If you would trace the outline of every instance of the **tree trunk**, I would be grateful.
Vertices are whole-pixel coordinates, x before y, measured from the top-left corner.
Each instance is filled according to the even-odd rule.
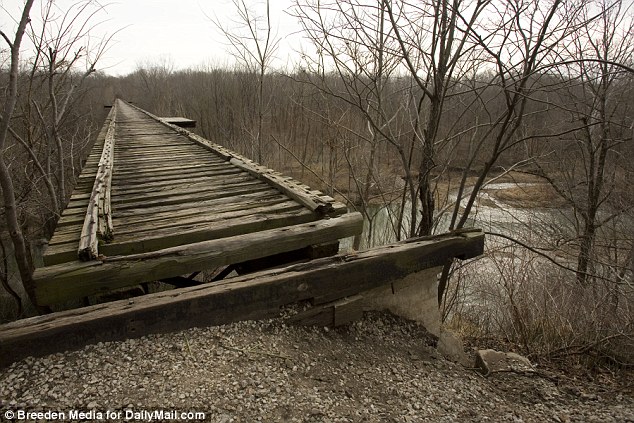
[[[14,187],[10,172],[4,160],[4,156],[0,154],[0,185],[2,188],[2,192],[4,204],[4,212],[8,230],[14,247],[14,254],[24,288],[31,302],[35,305],[34,287],[32,277],[32,267],[29,258],[28,246],[21,230],[18,219]]]

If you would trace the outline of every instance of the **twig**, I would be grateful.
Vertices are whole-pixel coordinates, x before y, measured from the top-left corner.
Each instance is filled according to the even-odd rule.
[[[562,347],[548,353],[547,352],[547,356],[554,357],[565,355],[578,355],[586,353],[591,350],[597,347],[598,345],[615,338],[623,337],[626,335],[622,333],[617,333],[610,335],[606,336],[591,343],[583,345],[573,345]]]
[[[188,352],[194,362],[198,362],[197,361],[192,352],[190,344],[188,339],[186,335],[184,335]]]
[[[273,353],[261,350],[251,349],[244,349],[223,344],[221,344],[223,348],[224,348],[247,354],[251,353],[256,354],[264,355],[268,356],[288,360],[286,359],[290,359],[290,357],[283,355],[275,353]]]
[[[512,237],[502,234],[488,231],[484,231],[485,235],[495,236],[506,239],[546,259],[550,262],[563,269],[569,271],[576,273],[582,273],[577,270],[562,264],[558,262],[554,259],[548,255],[539,250],[524,243]],[[598,275],[591,274],[586,272],[583,272],[584,275],[616,284],[621,285],[627,285],[627,283],[618,281]]]
[[[282,143],[272,134],[271,137],[278,145],[292,156],[303,168],[307,170],[311,173],[323,183],[328,186],[329,184],[311,168],[306,164],[298,157],[287,147]],[[332,189],[349,203],[352,203],[347,196],[340,191],[334,186],[331,186]]]
[[[11,50],[12,48],[13,50],[13,44],[6,34],[2,31],[0,31],[0,35],[8,44]]]

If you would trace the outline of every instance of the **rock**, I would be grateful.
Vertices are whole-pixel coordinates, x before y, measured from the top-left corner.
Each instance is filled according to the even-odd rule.
[[[532,365],[528,359],[518,354],[510,352],[502,352],[491,349],[486,349],[484,350],[479,350],[476,355],[475,365],[483,374],[488,375],[497,372],[516,372],[518,373],[531,372],[535,371]]]
[[[461,340],[452,333],[445,329],[443,329],[440,333],[437,346],[437,349],[440,354],[447,359],[467,367],[471,364],[466,354]]]

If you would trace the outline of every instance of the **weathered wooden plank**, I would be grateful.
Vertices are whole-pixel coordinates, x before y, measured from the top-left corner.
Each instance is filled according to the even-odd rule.
[[[178,195],[174,194],[168,197],[145,201],[140,200],[135,202],[130,202],[116,205],[117,213],[124,210],[140,208],[153,207],[185,203],[190,203],[199,200],[224,197],[233,195],[226,191],[230,188],[232,193],[237,194],[247,194],[266,188],[262,185],[259,185],[255,182],[245,182],[247,183],[237,184],[235,186],[216,189],[212,188],[192,194],[184,194]]]
[[[277,214],[259,214],[226,222],[215,222],[193,225],[176,225],[170,228],[145,233],[132,237],[119,237],[111,243],[100,245],[100,253],[106,256],[127,255],[160,250],[161,249],[221,238],[249,234],[253,232],[312,222],[320,218],[305,208],[299,208],[291,211]],[[73,251],[72,246],[75,244],[71,241],[63,244],[49,245],[43,257],[46,266],[73,261]]]
[[[171,124],[173,124],[180,127],[186,128],[190,127],[192,128],[196,126],[196,121],[194,120],[182,117],[162,117],[165,121]]]
[[[477,236],[468,238],[449,234],[421,241],[395,244],[351,254],[344,254],[299,265],[233,278],[227,281],[147,295],[130,300],[118,301],[21,320],[0,326],[0,367],[5,367],[14,362],[31,355],[42,355],[80,348],[87,344],[140,337],[148,334],[169,332],[193,327],[225,324],[240,320],[266,318],[278,314],[280,306],[310,299],[324,291],[337,290],[342,286],[351,286],[359,293],[392,283],[411,273],[424,270],[438,250],[438,243],[452,243],[451,255],[469,257],[482,253],[483,237],[481,233]]]
[[[244,235],[254,232],[315,221],[320,217],[298,205],[290,206],[279,211],[273,210],[268,213],[249,214],[229,220],[184,224],[176,221],[173,226],[139,233],[135,235],[127,234],[122,235],[117,241],[103,246],[102,251],[108,256],[127,254],[134,254],[149,251],[154,251],[165,248],[231,236]]]
[[[236,219],[245,219],[251,216],[257,215],[261,216],[268,215],[272,217],[276,214],[299,209],[299,204],[287,198],[272,204],[262,205],[258,207],[246,208],[219,213],[209,210],[205,213],[204,211],[188,216],[181,216],[177,219],[166,219],[150,222],[140,222],[123,227],[117,224],[117,237],[115,243],[120,243],[144,239],[149,234],[166,234],[175,231],[184,230],[214,222],[220,222],[227,227],[236,223]],[[79,238],[79,231],[68,231],[55,234],[49,242],[49,247],[67,243],[75,243]],[[105,251],[109,248],[104,245],[101,252]]]
[[[256,181],[256,179],[251,177],[245,178],[245,173],[235,169],[229,169],[220,171],[200,171],[193,173],[187,173],[183,175],[173,174],[166,174],[168,175],[158,174],[153,177],[121,179],[117,180],[117,184],[115,190],[118,193],[127,193],[142,189],[147,189],[151,190],[156,187],[174,186],[176,189],[180,185],[191,183],[208,182],[210,186],[223,183],[237,182],[239,181],[243,182]]]
[[[263,184],[256,187],[255,186],[247,188],[242,186],[228,187],[224,190],[220,190],[205,197],[194,197],[189,201],[185,201],[175,204],[161,206],[147,207],[132,209],[119,210],[116,215],[117,218],[123,219],[131,217],[134,218],[142,217],[147,218],[156,214],[177,212],[181,210],[190,210],[194,209],[203,210],[215,210],[216,207],[222,207],[227,204],[239,204],[249,201],[253,201],[263,195],[279,194],[278,191],[273,192],[271,187]]]
[[[160,171],[163,174],[196,172],[197,171],[209,169],[222,169],[230,167],[224,162],[219,162],[217,163],[201,163],[183,164],[171,166],[163,166],[141,170],[135,167],[128,169],[117,167],[116,172],[118,175],[141,174],[153,174]]]
[[[223,238],[163,249],[155,252],[114,257],[88,262],[75,262],[35,269],[34,275],[36,299],[40,305],[57,303],[71,298],[77,298],[143,282],[181,275],[194,269],[201,270],[263,257],[275,254],[354,235],[361,232],[363,219],[359,213],[351,213],[340,217]]]
[[[83,224],[83,217],[80,221],[79,215],[78,218],[74,223],[75,224],[65,226],[60,229],[58,228],[48,242],[49,246],[61,243],[58,240],[68,236],[68,235],[73,233],[72,242],[76,242],[80,237]]]
[[[237,210],[256,207],[260,205],[288,198],[282,194],[270,187],[264,187],[258,192],[230,197],[225,197],[211,200],[197,201],[185,204],[179,204],[178,207],[170,206],[151,208],[134,209],[119,213],[113,216],[113,223],[115,227],[138,223],[167,219],[176,219],[183,216],[212,212],[217,213],[232,210]],[[71,228],[80,224],[84,220],[76,215],[68,215],[62,217],[58,222],[55,234],[67,233],[76,230]]]
[[[120,177],[116,173],[114,175],[117,186],[122,185],[124,186],[136,184],[151,183],[166,181],[175,181],[174,174],[158,175],[153,176],[151,182],[148,181],[147,177],[136,177],[132,176]],[[237,175],[241,172],[237,169],[229,169],[220,171],[213,169],[206,170],[202,170],[195,172],[191,172],[187,173],[187,179],[190,179],[200,177],[210,177],[226,175]]]
[[[211,162],[220,163],[217,158],[213,158],[210,153],[206,152],[201,154],[194,151],[186,152],[159,152],[155,151],[151,153],[147,153],[147,152],[134,154],[124,153],[119,153],[118,155],[126,158],[120,163],[124,166],[156,166],[162,163],[175,163],[173,162],[188,163],[192,162],[199,163],[203,163],[207,161]]]
[[[150,142],[142,142],[144,136],[140,134],[139,135],[135,135],[134,140],[128,137],[129,141],[123,146],[115,147],[115,151],[127,151],[131,152],[140,151],[156,148],[157,146],[156,141]],[[183,144],[182,140],[176,140],[166,139],[161,142],[160,146],[166,150],[173,149],[178,150]]]
[[[210,165],[217,166],[223,164],[223,162],[199,155],[189,156],[185,157],[181,156],[177,156],[170,152],[163,153],[164,157],[157,156],[146,160],[130,161],[128,156],[138,154],[142,157],[146,154],[132,152],[118,155],[123,158],[117,165],[117,171],[121,170],[125,172],[133,172],[137,169],[142,169],[148,171],[166,169],[173,169],[179,166],[183,167],[190,166]]]
[[[116,178],[121,181],[125,181],[131,179],[151,176],[151,180],[154,176],[161,177],[178,175],[178,164],[169,165],[154,167],[137,166],[125,167],[117,167]],[[199,163],[193,163],[181,164],[181,175],[195,178],[197,174],[203,174],[212,175],[216,172],[226,172],[230,170],[237,171],[234,167],[221,164],[214,164],[201,162]]]
[[[229,188],[233,186],[238,186],[246,184],[259,185],[263,185],[261,182],[247,175],[239,175],[232,174],[228,175],[210,176],[186,178],[184,180],[176,179],[177,183],[172,183],[173,180],[156,182],[149,182],[146,184],[127,187],[125,186],[114,189],[114,194],[119,196],[134,195],[140,196],[154,192],[165,191],[173,191],[181,189],[187,189],[199,186],[205,186],[209,188],[214,189],[221,187],[225,187]]]
[[[150,216],[156,213],[168,212],[194,208],[209,208],[231,202],[234,197],[238,203],[242,198],[247,199],[251,196],[257,196],[263,193],[270,193],[273,188],[267,185],[263,184],[258,188],[249,189],[246,193],[244,187],[239,187],[235,190],[225,190],[219,191],[214,195],[212,195],[207,198],[193,198],[188,202],[183,202],[165,206],[145,207],[136,209],[118,210],[115,215],[115,219],[131,216]],[[62,216],[58,222],[58,227],[65,225],[74,225],[79,218],[83,223],[83,216],[80,208],[74,208],[72,209],[66,209]],[[276,189],[274,193],[280,193]]]
[[[136,165],[141,167],[145,166],[166,165],[172,165],[185,162],[196,162],[201,163],[203,158],[197,155],[191,154],[179,154],[177,155],[172,155],[160,157],[160,156],[153,157],[141,160],[132,160],[128,159],[124,164],[129,166]]]
[[[102,236],[109,237],[112,231],[111,220],[103,213],[110,212],[110,207],[103,202],[107,199],[109,202],[109,194],[114,156],[115,130],[117,109],[116,102],[109,114],[111,116],[104,142],[101,158],[91,197],[88,203],[86,214],[80,237],[77,253],[80,260],[91,260],[97,257],[98,253],[98,232],[103,231]],[[104,220],[106,224],[100,225],[100,219]]]
[[[191,153],[196,151],[197,147],[183,137],[173,132],[172,135],[164,135],[151,142],[139,142],[140,137],[133,134],[129,136],[121,137],[118,139],[126,142],[114,148],[116,153],[128,153],[130,152],[154,154],[158,152],[172,152],[179,153],[186,152]]]
[[[186,144],[186,141],[181,137],[177,136],[172,132],[149,137],[145,136],[142,134],[134,133],[130,133],[126,135],[120,135],[120,138],[126,142],[119,146],[117,151],[135,151],[135,149],[141,149],[145,151],[159,148],[163,148],[167,150],[172,149],[178,149]]]
[[[166,219],[144,223],[137,223],[128,225],[121,229],[121,242],[141,237],[143,233],[151,233],[155,234],[164,229],[174,230],[176,228],[188,228],[194,225],[200,225],[215,222],[221,222],[226,226],[230,226],[234,225],[236,220],[243,221],[251,216],[258,215],[260,216],[269,215],[273,217],[277,214],[295,210],[299,210],[298,205],[294,200],[290,200],[288,198],[278,200],[262,205],[256,205],[253,207],[242,207],[236,210],[232,210],[223,212],[218,212],[210,210],[189,216],[180,216],[180,218],[171,220]]]
[[[118,154],[121,152],[144,152],[151,153],[157,151],[191,152],[191,144],[183,137],[173,132],[170,134],[165,134],[154,136],[150,138],[146,138],[142,135],[132,133],[125,135],[119,134],[118,139],[124,142],[120,145],[115,150]]]
[[[227,181],[222,183],[217,182],[210,184],[208,188],[200,192],[198,197],[185,194],[180,195],[178,201],[164,201],[160,204],[178,203],[187,200],[190,196],[193,203],[196,199],[203,200],[213,198],[219,198],[226,197],[232,193],[242,194],[272,187],[256,179],[250,178],[223,178]],[[144,208],[149,208],[157,205],[144,200],[146,194],[156,192],[158,196],[160,192],[157,188],[146,190],[144,189],[144,184],[140,183],[130,186],[121,194],[118,188],[112,195],[118,198],[127,198],[130,193],[132,201],[120,201],[117,210],[117,214],[122,210],[139,207]],[[79,197],[68,202],[66,215],[71,214],[83,213],[86,207],[87,199]],[[178,190],[177,186],[174,190]]]
[[[245,181],[241,180],[235,181],[229,180],[226,184],[218,185],[203,182],[195,183],[185,183],[180,186],[171,185],[159,187],[152,190],[139,190],[139,192],[126,193],[118,193],[114,195],[113,203],[122,210],[121,206],[133,203],[139,203],[139,198],[143,198],[148,205],[153,201],[159,199],[192,194],[199,194],[203,196],[212,192],[224,189],[230,189],[250,187],[254,188],[262,186],[260,181]]]
[[[162,224],[162,222],[173,222],[179,219],[202,214],[218,214],[239,211],[245,211],[263,207],[269,207],[289,200],[277,191],[274,193],[267,193],[264,197],[257,192],[248,202],[242,201],[235,197],[230,197],[225,204],[216,204],[213,208],[209,207],[192,207],[179,210],[171,210],[167,212],[138,215],[133,215],[129,217],[120,217],[115,220],[117,226],[124,230],[124,227],[147,223],[156,224]]]

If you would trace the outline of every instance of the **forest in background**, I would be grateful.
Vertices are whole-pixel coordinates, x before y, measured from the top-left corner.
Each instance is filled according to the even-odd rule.
[[[499,336],[519,346],[527,355],[553,358],[583,357],[590,364],[629,367],[634,363],[634,194],[630,182],[634,174],[634,23],[631,3],[617,0],[488,1],[484,0],[297,2],[293,10],[314,53],[304,55],[295,68],[281,71],[270,66],[277,49],[265,8],[251,10],[238,0],[233,4],[242,27],[228,29],[215,22],[237,59],[234,69],[209,66],[177,71],[169,61],[143,65],[127,76],[113,77],[96,71],[110,39],[87,48],[84,42],[96,6],[90,2],[78,2],[70,11],[57,11],[51,2],[39,26],[25,21],[23,29],[35,50],[19,51],[18,34],[6,34],[1,56],[4,109],[0,123],[0,181],[2,188],[1,280],[6,293],[0,314],[4,321],[36,311],[27,305],[34,254],[42,240],[49,237],[106,114],[104,107],[119,96],[159,116],[183,116],[196,120],[199,134],[340,199],[365,215],[367,229],[354,248],[385,242],[371,227],[380,225],[391,240],[433,234],[475,225],[487,230],[487,254],[480,260],[445,267],[439,279],[439,302],[444,320],[467,336]],[[510,227],[488,224],[478,213],[495,199],[521,214]],[[502,191],[487,188],[504,182]]]

